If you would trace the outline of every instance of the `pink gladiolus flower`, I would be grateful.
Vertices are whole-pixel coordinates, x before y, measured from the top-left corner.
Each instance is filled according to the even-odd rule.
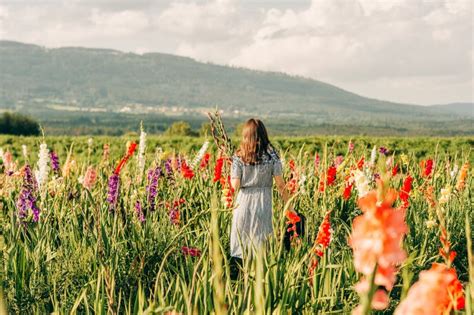
[[[402,241],[404,236],[407,231],[407,226],[405,222],[405,211],[402,209],[395,209],[391,207],[397,197],[397,193],[393,190],[388,190],[382,200],[378,200],[376,190],[370,192],[365,196],[359,199],[358,203],[363,213],[363,214],[355,218],[353,224],[353,230],[349,242],[354,252],[354,261],[355,269],[365,276],[356,286],[356,290],[361,294],[365,294],[369,288],[368,279],[373,272],[376,265],[375,286],[384,286],[387,290],[391,290],[396,279],[396,266],[405,260],[406,254],[402,247]],[[372,302],[373,309],[381,305],[375,298]]]
[[[417,282],[411,287],[405,300],[401,302],[395,311],[394,315],[434,315],[449,314],[453,310],[460,310],[464,308],[465,300],[463,292],[463,288],[458,278],[455,270],[443,264],[435,264],[428,270],[422,271]]]
[[[97,180],[97,173],[95,169],[91,166],[90,165],[87,169],[82,182],[83,187],[89,190],[91,190],[95,184]]]

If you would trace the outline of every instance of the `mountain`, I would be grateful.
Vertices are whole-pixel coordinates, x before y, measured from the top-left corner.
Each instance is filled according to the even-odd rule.
[[[70,47],[50,49],[40,46],[9,41],[0,41],[0,108],[39,113],[48,118],[51,111],[93,113],[154,113],[166,115],[170,113],[183,113],[200,117],[208,109],[217,106],[230,115],[238,117],[257,115],[296,122],[301,121],[317,124],[338,124],[367,126],[411,128],[414,122],[424,123],[455,121],[467,117],[458,108],[440,106],[435,108],[390,102],[363,97],[332,85],[315,80],[273,72],[265,72],[198,62],[190,58],[158,53],[136,54],[107,49],[97,49]]]
[[[434,111],[449,114],[456,114],[461,116],[474,118],[474,103],[449,103],[451,104],[447,104],[435,105],[429,107]]]

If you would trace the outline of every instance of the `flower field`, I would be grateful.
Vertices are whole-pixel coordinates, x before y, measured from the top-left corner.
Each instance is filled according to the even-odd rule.
[[[1,279],[0,312],[31,314],[57,313],[184,314],[230,313],[361,314],[470,314],[474,313],[473,206],[473,138],[343,138],[339,137],[307,138],[275,137],[273,143],[281,155],[286,182],[296,213],[289,212],[275,190],[273,204],[274,237],[269,240],[267,247],[252,259],[244,259],[243,269],[235,280],[230,277],[229,237],[234,196],[228,180],[230,165],[229,155],[219,151],[212,138],[171,138],[147,135],[143,132],[122,137],[48,137],[42,138],[0,137],[0,217]],[[306,218],[306,232],[298,236],[294,228],[300,219],[299,213]],[[285,231],[291,234],[290,251],[284,245]]]

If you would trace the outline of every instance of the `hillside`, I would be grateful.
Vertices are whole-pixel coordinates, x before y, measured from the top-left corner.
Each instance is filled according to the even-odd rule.
[[[422,124],[455,121],[467,116],[457,110],[450,111],[448,107],[435,109],[414,105],[400,104],[366,98],[319,81],[278,73],[266,72],[201,63],[189,58],[157,53],[149,53],[141,55],[105,49],[75,48],[62,48],[50,49],[38,46],[9,41],[0,41],[0,108],[28,112],[43,119],[50,118],[50,112],[61,112],[63,116],[73,112],[88,116],[94,113],[119,113],[132,114],[181,115],[199,117],[209,108],[217,106],[235,118],[256,115],[294,122],[299,121],[309,124],[332,124],[408,128],[415,122]]]

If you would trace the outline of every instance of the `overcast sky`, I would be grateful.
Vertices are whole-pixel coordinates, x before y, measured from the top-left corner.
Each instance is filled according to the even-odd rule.
[[[0,38],[38,44],[49,47],[76,46],[111,48],[139,53],[155,51],[187,56],[200,60],[264,70],[280,71],[309,77],[330,83],[365,96],[407,103],[432,104],[473,100],[474,37],[473,32],[473,0],[239,0],[200,0],[193,1],[171,0],[0,0]]]

